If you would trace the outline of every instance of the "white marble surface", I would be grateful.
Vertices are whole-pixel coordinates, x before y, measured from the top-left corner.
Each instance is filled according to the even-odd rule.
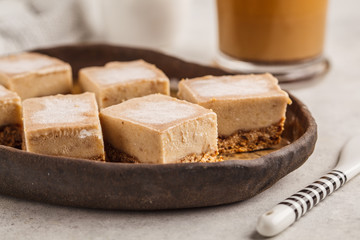
[[[279,202],[315,180],[335,166],[342,146],[349,137],[360,133],[360,33],[358,8],[360,10],[360,2],[355,0],[331,1],[329,10],[326,52],[332,63],[331,70],[322,80],[306,86],[284,86],[308,106],[317,122],[319,136],[314,153],[303,166],[283,178],[271,188],[249,200],[224,206],[184,210],[148,212],[114,211],[105,211],[69,208],[27,201],[0,195],[0,239],[223,239],[262,239],[254,230],[259,216]],[[273,239],[360,239],[360,175],[352,180],[313,209],[295,224]],[[191,16],[191,23],[182,45],[163,50],[188,60],[211,65],[216,48],[214,7],[211,0],[197,0],[192,9]]]

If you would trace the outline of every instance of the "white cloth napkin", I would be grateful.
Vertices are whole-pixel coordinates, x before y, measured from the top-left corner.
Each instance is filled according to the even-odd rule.
[[[83,10],[81,7],[82,1],[72,0],[0,0],[0,53],[1,55],[39,47],[44,47],[82,41],[88,39],[91,35],[91,27],[86,23]]]

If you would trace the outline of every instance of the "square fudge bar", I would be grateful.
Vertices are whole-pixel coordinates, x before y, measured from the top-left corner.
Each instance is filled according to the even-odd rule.
[[[212,111],[197,105],[161,94],[154,94],[143,97],[135,98],[101,110],[100,117],[106,144],[109,144],[111,150],[106,153],[110,161],[120,161],[115,157],[127,156],[130,162],[151,163],[169,163],[192,162],[208,162],[217,161],[217,125],[216,114]]]
[[[284,127],[286,108],[291,101],[286,92],[282,91],[278,85],[278,80],[269,74],[261,74],[257,75],[246,75],[224,76],[216,77],[212,76],[208,76],[186,80],[182,80],[179,85],[178,97],[193,103],[196,103],[206,108],[211,109],[217,114],[219,139],[219,152],[224,153],[246,152],[268,148],[280,142],[282,132]]]
[[[99,117],[97,104],[93,93],[85,93],[77,95],[59,95],[28,99],[23,102],[23,113],[24,135],[23,147],[26,151],[43,154],[98,160],[105,160],[103,140]]]
[[[8,90],[0,85],[0,145],[3,145],[20,148],[22,140],[22,128],[21,107],[21,100],[19,96],[14,92]]]
[[[71,66],[68,64],[58,59],[37,53],[23,53],[19,54],[11,55],[3,57],[0,57],[0,84],[3,85],[9,89],[18,93],[22,100],[27,98],[66,93],[70,93],[72,86],[72,79]]]
[[[151,94],[158,93],[169,95],[169,80],[164,73],[153,65],[141,60],[135,60],[137,61],[123,62],[109,62],[103,67],[90,67],[81,69],[79,73],[79,83],[84,91],[95,92],[99,108],[104,108],[135,97],[139,97]]]

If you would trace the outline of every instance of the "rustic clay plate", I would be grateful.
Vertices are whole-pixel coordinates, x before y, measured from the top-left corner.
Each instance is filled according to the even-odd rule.
[[[307,108],[295,97],[291,96],[293,103],[288,109],[285,129],[282,144],[266,151],[260,151],[250,154],[244,154],[225,156],[228,160],[223,162],[211,163],[167,164],[166,165],[150,164],[105,163],[86,160],[41,155],[29,153],[9,147],[0,146],[0,193],[26,199],[62,205],[92,208],[141,210],[186,208],[218,205],[240,201],[250,198],[270,187],[280,179],[303,164],[313,151],[317,137],[317,131],[316,124]],[[186,62],[154,51],[96,44],[90,45],[68,46],[37,50],[39,52],[60,58],[72,64],[75,79],[79,68],[87,66],[102,65],[109,61],[118,60],[122,61],[142,58],[147,61],[155,64],[171,78],[196,77],[210,74],[215,75],[228,74],[221,70]]]

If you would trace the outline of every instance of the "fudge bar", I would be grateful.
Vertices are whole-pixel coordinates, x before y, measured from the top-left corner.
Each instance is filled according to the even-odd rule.
[[[79,83],[84,91],[95,92],[99,108],[104,108],[135,97],[139,97],[151,94],[158,93],[169,95],[169,80],[164,73],[153,65],[141,60],[135,60],[137,61],[123,62],[110,62],[102,67],[90,67],[81,69],[79,73]]]
[[[21,108],[21,100],[19,96],[14,92],[8,90],[0,85],[0,145],[4,145],[19,148],[21,147],[22,135],[22,129]]]
[[[102,134],[96,101],[93,93],[86,93],[77,95],[59,95],[36,98],[31,98],[23,101],[23,113],[24,135],[23,148],[27,151],[41,154],[98,160],[105,160],[103,140]]]
[[[0,84],[13,91],[17,92],[21,99],[23,100],[27,98],[58,94],[66,93],[70,93],[72,86],[72,79],[71,66],[68,64],[58,59],[37,53],[21,53],[19,54],[11,55],[3,57],[0,57]]]
[[[285,120],[285,114],[287,106],[291,101],[286,92],[282,91],[278,85],[278,80],[269,74],[261,74],[257,75],[246,75],[224,76],[217,77],[213,76],[207,76],[198,78],[183,80],[179,83],[178,97],[193,103],[196,103],[206,108],[211,109],[216,113],[218,118],[219,152],[224,153],[246,152],[268,148],[280,142]]]
[[[153,94],[144,97],[136,98],[102,109],[100,113],[100,118],[103,129],[104,137],[107,148],[107,155],[110,161],[127,161],[141,163],[169,163],[192,162],[210,162],[217,161],[217,125],[216,114],[212,111],[198,105],[160,94]]]

